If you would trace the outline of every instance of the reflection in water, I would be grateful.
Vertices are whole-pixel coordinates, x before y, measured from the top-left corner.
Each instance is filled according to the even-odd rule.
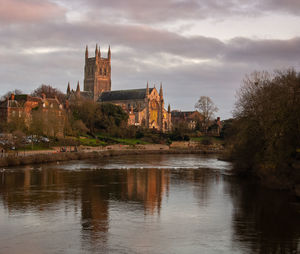
[[[299,209],[297,205],[292,203],[286,193],[265,190],[251,184],[241,183],[225,174],[230,167],[228,163],[217,161],[215,157],[192,155],[152,155],[154,156],[120,157],[105,161],[68,162],[60,165],[45,165],[41,168],[24,167],[0,172],[0,253],[54,253],[67,251],[73,253],[195,253],[296,253],[299,249],[300,230]]]
[[[233,225],[235,232],[235,240],[244,245],[248,246],[253,253],[300,253],[300,248],[299,242],[300,238],[300,223],[299,204],[293,203],[290,197],[288,197],[286,193],[264,189],[258,186],[254,186],[248,183],[238,185],[239,191],[234,184],[229,186],[232,196],[235,209],[233,215]]]

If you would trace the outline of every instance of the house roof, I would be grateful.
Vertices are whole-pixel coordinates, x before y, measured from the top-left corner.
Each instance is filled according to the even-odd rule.
[[[100,96],[98,100],[100,102],[116,101],[129,100],[141,100],[146,98],[146,93],[147,89],[145,88],[141,89],[138,89],[122,90],[111,91],[103,92]],[[151,93],[154,88],[149,88],[149,93]]]
[[[5,101],[0,102],[0,107],[3,108],[20,108],[25,106],[27,102],[37,102],[39,106],[40,105],[45,104],[46,107],[51,106],[49,107],[59,108],[61,104],[57,98],[46,98],[44,99],[40,97],[34,97],[26,94],[23,94],[19,95],[15,95],[15,99],[14,100],[10,99],[6,99]],[[32,107],[38,107],[36,104]]]

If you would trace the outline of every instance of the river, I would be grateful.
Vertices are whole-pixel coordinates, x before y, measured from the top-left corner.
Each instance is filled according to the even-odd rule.
[[[300,206],[289,193],[265,189],[255,184],[230,175],[231,163],[220,161],[213,155],[146,155],[144,156],[121,156],[89,161],[72,161],[62,163],[0,169],[0,253],[8,254],[15,253],[154,253],[300,253]]]

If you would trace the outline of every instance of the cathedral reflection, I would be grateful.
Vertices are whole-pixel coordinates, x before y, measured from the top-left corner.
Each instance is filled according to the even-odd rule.
[[[129,200],[141,201],[144,205],[144,209],[152,215],[156,209],[159,214],[163,195],[167,191],[168,193],[170,178],[169,171],[165,169],[157,170],[159,169],[140,169],[139,170],[133,169],[128,170],[127,175],[127,195]]]
[[[81,221],[83,236],[91,239],[102,238],[105,242],[105,236],[109,228],[109,209],[110,200],[116,200],[122,202],[128,202],[133,201],[138,204],[145,214],[150,214],[159,213],[164,195],[168,195],[170,180],[170,172],[166,169],[139,169],[117,170],[79,171],[66,171],[55,168],[43,169],[36,169],[24,168],[19,171],[9,171],[0,173],[0,198],[8,213],[16,211],[37,210],[41,212],[46,212],[52,206],[62,205],[63,211],[72,206],[76,214],[78,207],[81,207]]]

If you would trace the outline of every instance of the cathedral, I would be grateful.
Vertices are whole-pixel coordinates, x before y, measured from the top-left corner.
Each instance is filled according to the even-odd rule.
[[[129,125],[141,126],[156,129],[165,132],[171,130],[171,117],[170,104],[167,110],[164,107],[163,89],[161,83],[159,91],[155,87],[149,88],[148,81],[146,87],[146,88],[137,89],[119,90],[111,91],[111,51],[109,47],[106,59],[102,55],[100,49],[96,44],[95,57],[89,57],[88,47],[86,47],[85,55],[84,78],[84,90],[81,92],[79,82],[78,82],[76,91],[70,89],[70,84],[68,84],[67,91],[67,98],[71,100],[74,99],[89,99],[101,103],[112,103],[120,106],[128,113],[129,117],[128,121]]]

